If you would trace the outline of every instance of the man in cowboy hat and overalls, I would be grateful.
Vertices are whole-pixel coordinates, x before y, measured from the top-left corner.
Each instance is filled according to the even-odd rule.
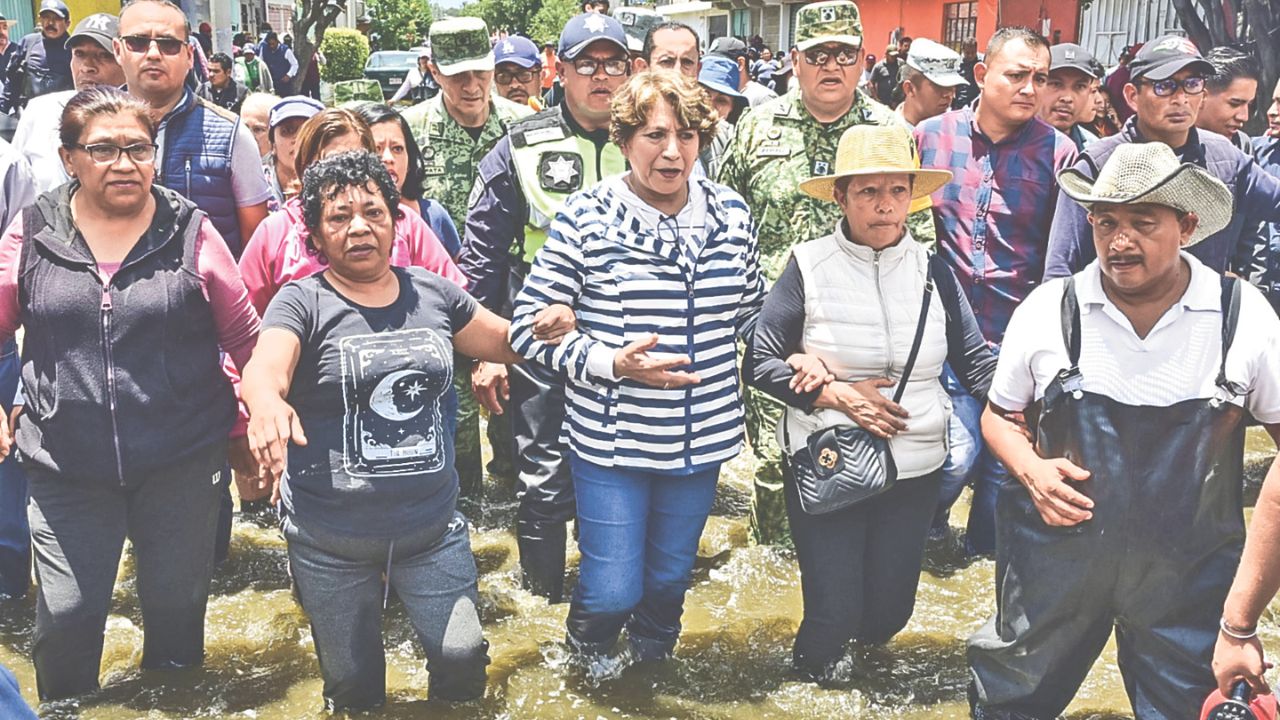
[[[1194,164],[1181,164],[1167,144],[1147,143],[1119,146],[1093,181],[1073,168],[1058,174],[1062,191],[1088,210],[1097,258],[1076,275],[1051,281],[1032,292],[1011,318],[982,423],[985,440],[1010,472],[997,506],[997,615],[969,640],[974,718],[1056,718],[1067,707],[1115,628],[1119,663],[1138,720],[1191,718],[1216,685],[1210,664],[1223,604],[1243,545],[1242,479],[1230,456],[1240,450],[1229,441],[1249,413],[1280,438],[1280,321],[1257,289],[1207,267],[1185,250],[1224,227],[1232,216],[1232,194],[1222,182]],[[1033,439],[1013,420],[1014,413],[1025,413]]]

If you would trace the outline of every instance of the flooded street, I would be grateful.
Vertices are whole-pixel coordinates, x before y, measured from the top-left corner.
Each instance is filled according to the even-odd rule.
[[[567,605],[550,606],[519,588],[512,522],[515,504],[492,499],[476,521],[472,539],[480,570],[481,612],[491,649],[488,693],[482,702],[454,707],[426,703],[426,675],[411,627],[394,600],[385,623],[388,660],[388,705],[371,718],[676,718],[728,720],[787,718],[967,718],[964,641],[993,610],[992,562],[958,563],[953,548],[931,549],[912,623],[888,646],[857,652],[849,658],[847,686],[829,690],[796,681],[789,672],[790,646],[801,615],[801,597],[795,560],[785,551],[748,545],[746,517],[751,458],[743,456],[729,465],[701,550],[684,618],[685,630],[673,662],[631,669],[619,680],[592,687],[566,663],[562,642]],[[230,560],[217,571],[207,619],[207,658],[203,670],[142,674],[138,669],[142,642],[131,568],[125,563],[107,633],[102,692],[75,705],[45,709],[44,717],[92,720],[207,718],[278,720],[327,717],[321,710],[321,683],[306,620],[287,588],[284,541],[267,516],[237,517]],[[28,701],[35,701],[34,676],[29,657],[34,598],[0,607],[0,662],[15,670]],[[1129,717],[1113,649],[1108,649],[1067,715],[1074,720]],[[1250,471],[1255,483],[1274,449],[1258,429],[1250,434]],[[1280,652],[1280,630],[1273,614],[1267,614],[1262,635],[1271,652]],[[963,525],[964,508],[957,508],[952,525]]]

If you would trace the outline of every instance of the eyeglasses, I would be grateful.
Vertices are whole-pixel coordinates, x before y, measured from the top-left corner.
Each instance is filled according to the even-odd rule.
[[[844,49],[837,51],[826,49],[811,49],[802,53],[806,64],[817,66],[825,66],[830,59],[834,59],[838,66],[849,66],[855,64],[858,60],[858,49]]]
[[[121,38],[128,50],[135,53],[143,53],[148,52],[153,42],[163,55],[170,56],[177,55],[186,44],[186,41],[169,37],[151,37],[138,35],[122,36]]]
[[[603,67],[606,75],[615,77],[624,75],[627,71],[629,63],[628,59],[616,58],[605,60],[599,60],[592,58],[582,58],[571,61],[577,75],[588,76],[594,76],[598,68]]]
[[[1199,95],[1205,91],[1206,81],[1205,77],[1189,77],[1180,81],[1172,78],[1158,81],[1151,81],[1141,80],[1140,82],[1150,85],[1155,95],[1159,97],[1173,96],[1179,87],[1188,95]]]
[[[91,145],[77,144],[73,147],[86,151],[94,163],[104,165],[116,163],[122,153],[126,153],[134,163],[152,163],[156,157],[157,145],[153,143],[139,143],[124,147],[108,143],[90,144]]]
[[[501,85],[508,85],[515,81],[522,83],[530,83],[535,76],[536,71],[532,69],[522,69],[514,72],[505,70],[499,70],[495,72],[495,81]],[[587,74],[593,74],[595,68],[592,66],[592,72]],[[606,73],[608,71],[606,66]]]

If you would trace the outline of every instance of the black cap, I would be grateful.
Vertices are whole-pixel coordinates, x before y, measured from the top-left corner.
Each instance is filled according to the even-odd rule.
[[[1089,51],[1082,46],[1074,43],[1062,43],[1051,46],[1051,61],[1050,72],[1062,69],[1074,69],[1096,79],[1100,77],[1096,72],[1097,62]]]
[[[1214,67],[1205,59],[1192,41],[1179,35],[1165,35],[1144,44],[1129,65],[1131,78],[1136,79],[1142,78],[1155,81],[1164,80],[1185,69],[1190,68],[1198,71],[1207,76],[1214,74]]]
[[[60,0],[42,0],[37,15],[47,12],[52,12],[62,17],[66,20],[70,21],[70,12],[65,3]]]
[[[722,37],[716,39],[709,48],[707,55],[716,55],[736,60],[747,55],[747,47],[746,43],[739,39],[732,37]]]

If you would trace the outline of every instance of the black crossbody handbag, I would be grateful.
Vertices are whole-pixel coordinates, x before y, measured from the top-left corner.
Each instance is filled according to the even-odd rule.
[[[797,487],[800,504],[805,513],[813,515],[829,513],[855,504],[877,495],[891,488],[897,480],[897,468],[887,440],[874,435],[857,425],[829,427],[810,434],[805,445],[791,455],[790,462]],[[928,262],[925,288],[912,346],[901,379],[892,398],[895,403],[900,403],[918,355],[934,290],[934,264]],[[786,416],[782,420],[785,446],[791,446]]]

